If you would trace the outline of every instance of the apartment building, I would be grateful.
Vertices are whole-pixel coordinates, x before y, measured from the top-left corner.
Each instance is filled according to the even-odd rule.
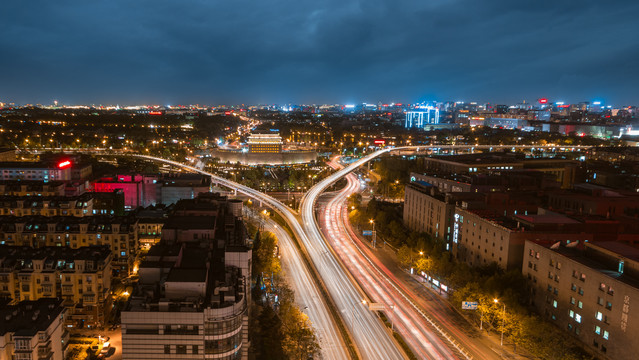
[[[454,223],[454,217],[456,204],[461,201],[481,198],[483,201],[483,196],[480,194],[463,192],[445,193],[440,192],[437,187],[422,181],[415,181],[405,186],[405,196],[403,214],[403,219],[405,226],[414,231],[427,233],[437,239],[446,242],[446,250],[450,250],[451,236]]]
[[[639,323],[635,318],[635,302],[639,297],[639,250],[616,242],[593,243],[589,242],[558,242],[552,245],[526,241],[522,271],[530,280],[534,287],[532,298],[539,312],[558,327],[564,330],[567,334],[580,340],[600,358],[611,359],[629,359],[639,352],[639,341],[636,336],[639,331]]]
[[[120,276],[127,276],[131,273],[139,245],[138,241],[137,222],[134,216],[119,217],[115,216],[90,216],[84,217],[58,216],[54,217],[34,216],[17,217],[13,216],[0,216],[0,244],[19,246],[28,246],[35,248],[49,246],[68,247],[75,249],[82,247],[96,245],[107,245],[113,253],[113,273]]]
[[[11,161],[9,162],[0,162],[0,180],[35,180],[47,182],[50,181],[68,181],[72,180],[72,175],[71,162],[69,161],[57,164],[51,164],[40,162],[25,162]]]
[[[465,262],[472,266],[481,266],[494,262],[504,269],[520,269],[524,253],[524,240],[534,240],[538,242],[551,243],[561,240],[566,241],[592,241],[595,236],[591,228],[584,226],[584,222],[559,214],[548,212],[542,209],[536,214],[523,214],[504,216],[502,212],[498,212],[491,209],[465,209],[458,206],[455,211],[452,237],[453,241],[452,252],[457,259]]]
[[[65,183],[61,181],[51,181],[47,182],[32,180],[2,180],[0,183],[0,195],[11,196],[65,196]]]
[[[10,298],[14,302],[38,300],[45,298],[59,298],[63,300],[63,305],[67,310],[66,323],[78,327],[88,327],[104,325],[111,309],[111,252],[107,246],[93,246],[74,249],[66,247],[43,247],[35,249],[23,246],[0,246],[0,297]]]
[[[0,304],[0,355],[0,360],[35,360],[39,359],[58,360],[64,360],[69,338],[69,333],[64,326],[66,311],[60,299],[52,299],[45,298],[34,301],[23,301],[14,305]]]
[[[113,193],[87,193],[77,196],[31,196],[27,195],[19,196],[12,196],[10,195],[0,196],[0,216],[5,215],[10,215],[19,217],[24,216],[36,216],[38,215],[50,217],[57,216],[72,216],[79,217],[90,216],[98,214],[106,214],[111,215],[115,214],[122,215],[124,212],[123,193],[111,192]]]

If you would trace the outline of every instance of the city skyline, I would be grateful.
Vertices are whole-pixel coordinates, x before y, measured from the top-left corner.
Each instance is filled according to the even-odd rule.
[[[589,99],[618,104],[636,104],[638,97],[632,85],[639,77],[634,65],[639,57],[632,34],[639,30],[633,16],[639,5],[629,1],[612,4],[586,1],[576,7],[570,2],[542,2],[515,4],[498,1],[479,5],[466,1],[419,3],[377,1],[373,3],[344,2],[306,3],[280,1],[265,3],[192,3],[177,7],[167,2],[155,2],[90,4],[75,2],[56,5],[44,2],[33,9],[19,3],[6,5],[0,19],[6,55],[0,61],[4,71],[0,94],[3,102],[48,104],[56,100],[66,104],[203,103],[353,103],[387,101],[459,100],[498,103],[532,102],[541,97],[573,103]]]

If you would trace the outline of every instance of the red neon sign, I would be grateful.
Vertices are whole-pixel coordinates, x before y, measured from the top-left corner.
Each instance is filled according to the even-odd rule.
[[[546,104],[548,103],[548,99],[546,98],[541,98],[540,100],[539,98],[539,103],[542,104]]]
[[[382,139],[377,139],[379,140],[374,140],[374,143],[379,145],[383,145],[387,142],[386,141]]]
[[[71,166],[71,162],[68,160],[66,160],[59,163],[58,164],[58,168],[63,169],[68,167]]]
[[[160,111],[153,111],[149,112],[149,115],[162,115],[162,112]]]

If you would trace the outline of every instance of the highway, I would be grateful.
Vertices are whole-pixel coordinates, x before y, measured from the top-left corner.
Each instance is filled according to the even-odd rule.
[[[365,299],[364,295],[328,246],[321,235],[313,214],[313,206],[318,195],[336,179],[329,182],[322,181],[308,192],[303,204],[302,225],[298,219],[296,213],[282,203],[263,193],[188,165],[173,161],[144,155],[133,155],[139,158],[162,162],[198,173],[210,176],[217,182],[264,203],[282,216],[293,231],[296,237],[301,241],[346,324],[362,359],[373,359],[386,360],[400,359],[404,357],[402,352],[392,338],[390,332],[368,308],[361,302]],[[393,149],[382,149],[353,164],[358,166],[375,157],[388,152]],[[322,324],[329,331],[340,333],[333,324]],[[329,344],[328,350],[335,349],[336,353],[340,348],[340,344]],[[344,355],[329,354],[327,358],[345,359]],[[337,172],[328,178],[341,174]],[[318,321],[321,319],[311,319],[311,321]]]
[[[277,237],[280,250],[282,267],[291,287],[295,293],[296,303],[309,318],[314,326],[321,349],[322,359],[341,360],[349,357],[339,333],[334,327],[332,317],[323,297],[308,268],[304,262],[293,240],[288,232],[270,218],[266,219],[258,215],[260,222],[266,231],[270,231]]]
[[[474,335],[468,335],[457,323],[458,317],[451,318],[451,312],[444,300],[426,291],[426,295],[417,293],[404,283],[376,257],[367,240],[365,244],[352,228],[348,218],[347,196],[361,190],[360,184],[355,174],[348,174],[346,187],[331,197],[328,201],[324,200],[320,216],[322,227],[330,242],[344,263],[348,264],[349,271],[356,277],[374,301],[384,304],[386,316],[393,321],[395,327],[419,358],[427,358],[432,354],[438,354],[446,359],[454,357],[481,359],[495,359],[500,358],[497,353]],[[342,168],[340,164],[332,162],[328,164],[334,168]],[[453,350],[455,354],[450,354],[442,340]]]
[[[348,212],[345,206],[347,196],[359,190],[360,184],[357,178],[352,174],[348,174],[346,178],[348,182],[347,186],[330,199],[320,214],[320,223],[327,239],[349,271],[375,303],[382,304],[385,308],[386,317],[392,322],[396,331],[401,334],[416,356],[421,359],[451,359],[459,357],[457,353],[453,353],[442,341],[429,325],[426,320],[421,317],[392,285],[368,260],[355,244],[345,224],[348,219]]]
[[[300,293],[296,292],[299,302],[308,302],[309,311],[306,312],[321,342],[321,359],[341,360],[350,358],[344,346],[339,329],[328,310],[328,305],[323,297],[319,295],[318,285],[312,279],[309,272],[304,266],[296,247],[286,237],[281,245],[285,245],[293,259],[292,268],[298,271],[306,270],[303,274],[293,277],[295,289],[303,289]],[[235,189],[239,192],[261,202],[282,216],[297,237],[305,243],[309,242],[296,216],[295,212],[277,200],[261,192],[191,166],[170,160],[144,155],[130,155],[152,161],[162,162],[194,172],[209,176],[215,181],[227,187]],[[278,236],[283,234],[279,231],[275,234]],[[282,246],[282,250],[287,250]]]

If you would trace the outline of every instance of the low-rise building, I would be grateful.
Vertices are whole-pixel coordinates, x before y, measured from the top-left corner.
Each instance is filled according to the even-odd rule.
[[[629,211],[634,210],[639,210],[639,196],[635,193],[626,193],[598,185],[586,183],[575,185],[573,191],[558,191],[548,193],[548,205],[551,210],[575,214],[581,214],[600,215],[608,217],[623,215]]]
[[[52,164],[41,162],[28,162],[10,161],[8,162],[0,162],[0,180],[35,180],[47,182],[50,181],[68,181],[72,180],[72,175],[71,162],[69,161],[56,164]]]
[[[61,181],[51,181],[47,182],[34,180],[2,180],[0,183],[0,195],[13,196],[65,196],[65,183]]]
[[[86,246],[97,245],[107,245],[113,253],[113,273],[122,276],[127,276],[133,271],[133,265],[139,246],[138,242],[137,221],[133,216],[120,217],[110,216],[91,216],[79,218],[68,216],[45,217],[41,216],[25,216],[21,217],[7,216],[0,216],[0,244],[19,246],[28,246],[35,248],[48,246],[65,247],[76,249]]]
[[[557,242],[553,244],[540,244],[533,241],[526,241],[522,271],[530,280],[533,285],[532,299],[540,314],[570,335],[580,340],[600,358],[613,359],[628,359],[639,352],[639,343],[635,337],[639,330],[639,322],[634,319],[636,302],[639,297],[639,250],[616,242],[595,243],[575,242]]]
[[[24,216],[72,216],[79,217],[90,216],[98,214],[112,215],[114,214],[123,215],[124,211],[124,207],[121,193],[114,192],[110,193],[87,193],[77,196],[31,196],[27,195],[19,196],[0,196],[0,216],[5,215],[10,215],[19,217]]]
[[[14,305],[4,304],[0,306],[0,352],[0,360],[37,359],[64,360],[69,338],[69,333],[64,326],[66,310],[62,305],[62,300],[53,298],[49,299],[44,298],[34,301],[23,301]]]
[[[43,247],[35,249],[21,246],[0,246],[0,297],[10,298],[15,302],[36,300],[44,298],[59,298],[63,300],[63,305],[68,311],[66,319],[67,323],[74,326],[83,327],[99,326],[104,325],[111,309],[111,252],[107,246],[93,246],[74,249],[66,247]]]

